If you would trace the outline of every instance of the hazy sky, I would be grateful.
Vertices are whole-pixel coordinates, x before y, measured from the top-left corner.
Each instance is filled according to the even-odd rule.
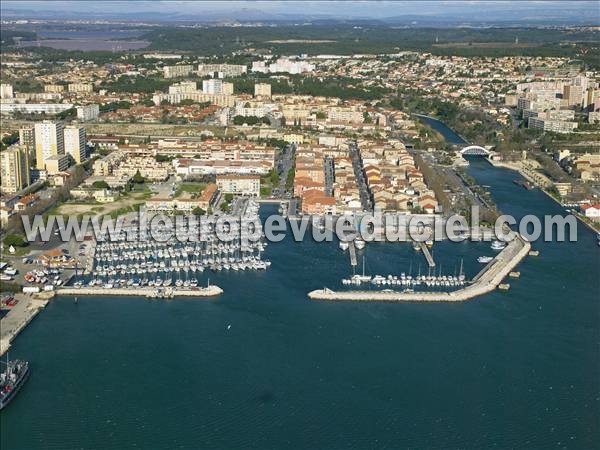
[[[495,11],[516,15],[525,14],[556,15],[565,12],[598,17],[600,15],[598,3],[593,1],[427,1],[400,1],[396,2],[382,1],[375,2],[369,1],[309,1],[305,2],[291,1],[163,1],[156,0],[124,1],[10,1],[1,1],[2,9],[38,11],[67,11],[71,13],[81,13],[82,17],[87,13],[121,13],[152,12],[170,14],[225,14],[248,10],[264,12],[266,17],[284,15],[309,15],[345,18],[381,18],[394,16],[411,15],[442,16],[460,14],[489,13],[492,17]]]

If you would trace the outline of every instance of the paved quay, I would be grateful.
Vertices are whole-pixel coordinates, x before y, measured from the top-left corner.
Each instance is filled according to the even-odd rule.
[[[151,298],[197,297],[212,297],[220,295],[225,291],[216,285],[209,285],[211,286],[192,289],[164,288],[112,288],[108,289],[100,287],[84,287],[80,288],[68,287],[61,288],[56,291],[57,295],[71,295],[75,296],[80,295],[107,296],[143,296]]]
[[[502,281],[527,255],[531,248],[531,244],[519,235],[505,247],[483,271],[479,273],[477,278],[473,283],[462,289],[450,292],[417,292],[385,291],[335,291],[326,288],[312,291],[308,293],[308,297],[313,300],[350,301],[400,301],[423,302],[456,302],[465,301],[488,293],[496,289]]]
[[[18,302],[0,321],[0,356],[7,352],[10,347],[12,342],[16,337],[48,303],[47,297],[51,296],[52,294],[39,295],[35,297],[24,294],[15,294],[15,298]]]

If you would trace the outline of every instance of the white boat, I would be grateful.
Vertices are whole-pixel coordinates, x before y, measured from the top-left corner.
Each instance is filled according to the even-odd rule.
[[[482,256],[478,257],[477,261],[480,263],[486,264],[492,261],[494,258],[490,256]]]
[[[506,247],[506,243],[501,241],[493,241],[491,245],[491,248],[494,250],[502,250]]]
[[[346,250],[349,248],[349,243],[344,241],[340,241],[339,247],[343,250],[345,251]]]
[[[356,239],[355,239],[354,243],[357,249],[362,249],[366,246],[366,242],[363,240],[359,238],[358,238]]]

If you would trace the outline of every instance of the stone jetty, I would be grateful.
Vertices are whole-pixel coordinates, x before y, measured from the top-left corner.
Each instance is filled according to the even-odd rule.
[[[353,290],[343,291],[336,291],[326,288],[315,290],[308,293],[308,297],[313,300],[352,301],[400,301],[423,302],[457,302],[469,300],[495,290],[509,274],[530,251],[532,245],[518,234],[484,269],[477,276],[473,283],[462,289],[450,292],[407,292],[386,290],[358,291]]]

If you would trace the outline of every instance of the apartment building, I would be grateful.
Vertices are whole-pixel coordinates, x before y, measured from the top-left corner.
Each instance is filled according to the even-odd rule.
[[[216,183],[220,191],[224,193],[229,193],[239,195],[251,196],[256,197],[260,196],[260,185],[261,187],[260,177],[255,175],[218,175],[216,178]]]
[[[90,83],[72,83],[68,84],[68,92],[73,93],[89,93],[93,92],[93,85]]]
[[[271,86],[270,84],[262,83],[256,83],[254,86],[254,96],[256,97],[260,97],[271,98]]]
[[[0,186],[3,193],[16,193],[28,186],[30,181],[29,170],[29,162],[28,151],[26,147],[21,145],[14,145],[0,153]]]
[[[49,158],[64,154],[64,133],[63,126],[60,122],[45,121],[41,122],[35,123],[34,128],[36,155],[36,169],[41,170],[46,170],[46,162]]]
[[[34,127],[25,126],[19,129],[19,141],[20,145],[26,148],[28,153],[29,160],[32,161],[35,157],[35,131]]]
[[[64,85],[56,84],[45,84],[44,87],[44,92],[49,93],[60,93],[64,92],[65,88],[65,86]]]
[[[203,77],[208,75],[214,78],[218,78],[233,77],[240,76],[247,72],[247,67],[244,65],[222,64],[198,64],[198,76]]]
[[[12,99],[14,96],[13,87],[11,84],[3,83],[1,84],[0,85],[0,99]]]
[[[65,153],[71,156],[71,157],[76,164],[81,164],[86,158],[86,135],[85,128],[71,125],[64,128],[64,145]]]
[[[88,104],[90,105],[78,106],[76,107],[77,117],[78,120],[84,122],[92,121],[97,119],[99,115],[100,109],[98,104]]]
[[[189,75],[194,71],[194,66],[190,65],[175,65],[171,66],[163,66],[163,74],[164,78],[173,78],[184,77]]]

